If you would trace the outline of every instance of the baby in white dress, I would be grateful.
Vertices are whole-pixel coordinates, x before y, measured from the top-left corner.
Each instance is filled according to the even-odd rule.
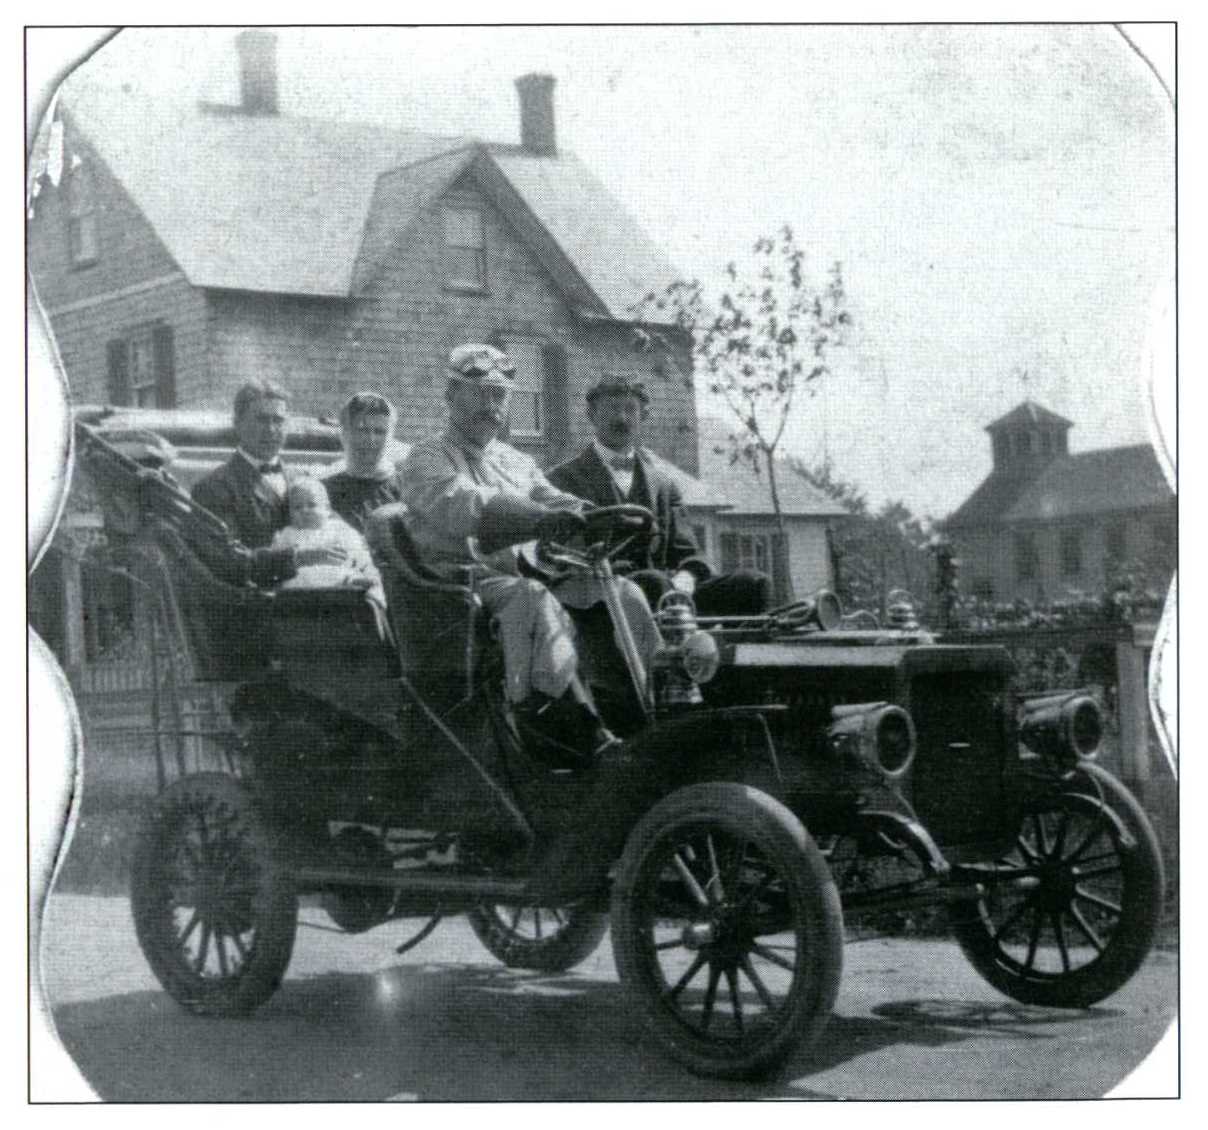
[[[273,548],[304,548],[337,546],[346,550],[347,558],[341,564],[314,564],[300,567],[295,575],[281,584],[280,589],[349,587],[362,589],[373,603],[384,610],[386,602],[380,575],[373,563],[365,539],[331,510],[326,488],[319,480],[305,477],[292,481],[287,492],[290,514],[290,525],[277,532],[272,543]]]

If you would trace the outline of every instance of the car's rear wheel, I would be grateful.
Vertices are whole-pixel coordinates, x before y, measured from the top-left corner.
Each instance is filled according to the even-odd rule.
[[[954,933],[964,953],[982,976],[1003,993],[1024,1003],[1063,1007],[1088,1007],[1120,989],[1137,970],[1152,946],[1162,906],[1164,879],[1160,851],[1150,823],[1132,795],[1110,775],[1088,766],[1074,788],[1028,806],[1011,852],[991,866],[975,869],[985,893],[981,898],[956,904],[950,910]]]
[[[175,782],[159,798],[139,834],[133,857],[131,903],[138,941],[152,969],[167,992],[184,1007],[200,1015],[244,1015],[265,1001],[278,987],[289,963],[296,930],[297,901],[290,875],[277,858],[266,828],[246,788],[235,778],[219,774],[197,774]]]
[[[727,782],[684,787],[658,803],[631,832],[616,876],[612,905],[612,944],[621,981],[670,1055],[701,1075],[740,1078],[762,1075],[781,1065],[794,1049],[809,1047],[825,1026],[838,992],[842,958],[842,916],[838,895],[827,864],[797,818],[779,802],[755,789]]]
[[[596,950],[608,929],[608,914],[586,910],[581,906],[547,907],[482,903],[468,914],[469,922],[477,937],[492,955],[508,967],[548,972],[567,971],[585,960]]]

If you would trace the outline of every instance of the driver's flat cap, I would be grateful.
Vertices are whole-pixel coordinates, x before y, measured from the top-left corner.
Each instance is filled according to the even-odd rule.
[[[621,376],[604,376],[586,393],[586,402],[591,405],[602,396],[632,396],[636,398],[644,405],[649,405],[650,397],[641,381]]]
[[[450,378],[479,385],[494,385],[510,389],[514,387],[515,366],[507,354],[490,345],[478,343],[467,343],[453,349],[449,355],[448,366]]]

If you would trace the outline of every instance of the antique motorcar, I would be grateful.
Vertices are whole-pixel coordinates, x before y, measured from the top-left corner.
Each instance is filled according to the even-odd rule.
[[[493,956],[516,968],[562,972],[589,957],[608,931],[622,986],[664,1050],[696,1073],[730,1078],[769,1072],[819,1038],[839,992],[845,922],[940,906],[969,962],[997,989],[1022,1002],[1081,1009],[1115,992],[1135,973],[1152,944],[1163,895],[1162,863],[1150,823],[1126,789],[1094,761],[1103,725],[1093,696],[1071,691],[1019,699],[1011,691],[1012,660],[999,646],[947,646],[917,627],[846,627],[835,597],[825,592],[758,616],[702,620],[688,591],[670,591],[655,611],[664,643],[647,670],[634,646],[616,596],[611,561],[653,518],[634,506],[595,510],[583,545],[540,547],[534,567],[593,576],[604,600],[576,620],[587,675],[618,745],[591,759],[525,743],[502,693],[502,656],[469,571],[456,583],[432,573],[414,550],[401,506],[377,511],[367,533],[388,594],[389,630],[384,633],[363,593],[349,589],[266,591],[239,582],[231,564],[241,552],[219,520],[196,505],[141,440],[98,415],[76,421],[75,456],[97,487],[114,551],[145,588],[198,680],[225,685],[230,723],[220,771],[188,772],[165,784],[139,834],[130,897],[139,943],[160,984],[188,1011],[231,1017],[252,1011],[280,987],[292,956],[300,898],[318,899],[335,926],[352,934],[404,919],[419,920],[400,952],[427,936],[442,917],[462,913]]]

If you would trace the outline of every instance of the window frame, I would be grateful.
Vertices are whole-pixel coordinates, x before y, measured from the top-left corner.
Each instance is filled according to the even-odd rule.
[[[546,401],[545,342],[522,337],[510,338],[501,335],[498,339],[499,346],[509,357],[515,366],[515,384],[512,390],[508,424],[509,436],[527,441],[543,441],[549,432],[549,410]],[[533,414],[537,425],[536,430],[517,427],[515,423],[515,409],[520,396],[532,396]],[[531,357],[532,363],[532,387],[528,387],[523,383],[528,376],[526,363]]]
[[[72,269],[81,269],[95,265],[100,259],[100,236],[95,181],[90,170],[82,163],[70,170],[66,179],[67,223],[67,240],[69,261]],[[82,232],[89,232],[91,239],[91,252],[87,253]]]
[[[488,288],[486,224],[483,209],[477,205],[446,203],[442,205],[441,216],[445,285],[448,289],[468,293],[486,293]],[[473,216],[477,231],[477,243],[455,242],[450,227],[451,218],[456,215]],[[473,252],[475,278],[462,277],[460,270],[461,264],[454,252]]]
[[[1035,580],[1039,573],[1039,557],[1036,542],[1035,532],[1026,530],[1014,532],[1014,556],[1015,576],[1017,581],[1024,581]]]
[[[1066,529],[1059,532],[1059,556],[1061,568],[1062,578],[1079,577],[1083,576],[1083,544],[1082,531],[1078,529]]]

